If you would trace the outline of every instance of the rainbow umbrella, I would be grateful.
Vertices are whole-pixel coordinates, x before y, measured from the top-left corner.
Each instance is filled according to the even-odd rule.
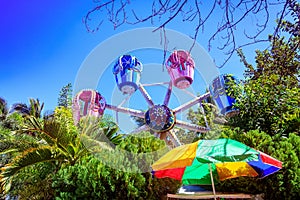
[[[171,178],[182,181],[183,185],[212,185],[214,195],[215,194],[214,181],[218,179],[221,180],[243,176],[258,177],[262,178],[274,173],[282,168],[282,163],[274,158],[262,152],[256,150],[246,145],[231,139],[219,139],[215,140],[200,140],[193,143],[180,146],[171,150],[158,160],[152,165],[153,175],[158,178],[170,177]]]

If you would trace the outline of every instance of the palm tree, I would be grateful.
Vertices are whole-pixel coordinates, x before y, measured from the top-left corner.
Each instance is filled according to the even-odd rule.
[[[12,113],[16,112],[22,115],[23,116],[29,115],[30,113],[29,107],[24,103],[14,103],[11,108],[10,111],[10,113]]]
[[[10,108],[10,113],[17,112],[19,113],[23,116],[27,116],[29,115],[33,116],[37,118],[41,118],[42,114],[43,106],[44,108],[44,103],[40,103],[39,99],[35,99],[31,98],[29,100],[29,105],[22,103],[17,103],[13,104],[11,110]]]
[[[12,149],[6,149],[6,153],[7,152],[13,151],[13,159],[1,169],[0,181],[3,187],[4,185],[7,191],[8,190],[12,179],[14,175],[18,173],[23,168],[42,162],[50,162],[55,160],[60,161],[59,163],[67,162],[68,163],[73,164],[80,155],[84,153],[86,150],[80,141],[80,138],[75,135],[70,134],[63,125],[54,119],[42,122],[38,119],[33,116],[28,116],[25,121],[26,121],[21,131],[25,133],[35,133],[35,137],[36,143],[26,148],[15,149],[15,147],[9,147]]]
[[[56,111],[53,118],[46,119],[42,120],[37,118],[34,116],[28,116],[25,118],[25,122],[21,130],[22,133],[34,133],[36,142],[33,146],[25,149],[6,149],[6,151],[12,150],[14,153],[14,158],[7,164],[1,168],[0,181],[3,189],[9,190],[12,178],[22,169],[37,163],[45,162],[58,161],[58,167],[63,163],[73,165],[82,156],[87,154],[90,150],[95,151],[101,151],[101,149],[111,149],[115,148],[109,143],[101,138],[107,138],[113,144],[119,143],[123,136],[116,135],[117,127],[108,124],[110,127],[105,126],[101,127],[96,119],[94,124],[90,121],[81,127],[75,127],[70,110],[61,106]]]

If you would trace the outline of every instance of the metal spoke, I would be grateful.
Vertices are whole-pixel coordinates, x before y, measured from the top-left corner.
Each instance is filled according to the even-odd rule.
[[[115,112],[120,112],[128,114],[134,116],[142,118],[144,118],[145,113],[142,111],[137,110],[128,108],[114,106],[112,105],[106,104],[106,108],[112,110],[117,111]]]
[[[197,97],[190,101],[172,110],[176,113],[174,114],[176,114],[180,112],[184,111],[190,108],[196,104],[209,97],[210,95],[210,93],[207,93],[202,95],[198,97]]]
[[[164,104],[162,104],[167,106],[169,102],[172,91],[172,81],[170,81],[169,84],[167,92],[164,100]]]
[[[153,86],[162,85],[169,84],[169,82],[161,82],[160,83],[156,83],[144,84],[141,85],[145,86]]]
[[[128,96],[126,96],[123,100],[118,106],[119,107],[123,105],[125,104],[123,103],[126,103],[130,98],[132,94],[128,94]]]
[[[209,132],[207,131],[211,130],[205,127],[193,124],[188,123],[180,120],[176,120],[176,126],[178,127],[187,129],[193,131],[204,133]]]
[[[138,85],[140,91],[144,97],[150,107],[154,106],[154,104],[150,96],[143,86],[140,84],[139,83],[139,87]]]
[[[196,95],[186,89],[182,89],[182,91],[191,96],[194,98],[197,97]]]

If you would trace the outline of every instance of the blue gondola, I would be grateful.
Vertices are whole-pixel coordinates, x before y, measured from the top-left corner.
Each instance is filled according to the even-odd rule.
[[[142,69],[142,63],[138,61],[136,57],[134,56],[128,55],[124,55],[119,57],[117,62],[116,63],[113,68],[113,73],[115,76],[116,83],[118,86],[119,90],[125,94],[131,94],[135,92],[137,90],[141,75]]]
[[[235,102],[235,98],[232,96],[228,95],[228,85],[227,83],[231,80],[233,80],[236,84],[238,79],[231,75],[227,74],[222,74],[224,75],[220,75],[213,80],[209,87],[210,92],[212,97],[220,112],[222,114],[229,117],[234,115],[238,113],[238,109],[233,107],[233,105]]]

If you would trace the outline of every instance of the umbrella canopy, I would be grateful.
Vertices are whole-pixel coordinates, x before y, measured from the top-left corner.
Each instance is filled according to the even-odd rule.
[[[223,180],[243,176],[260,177],[262,178],[276,172],[282,168],[282,163],[274,158],[265,154],[237,141],[229,139],[220,139],[216,140],[200,140],[194,143],[180,146],[171,150],[152,165],[153,173],[155,177],[159,178],[168,177],[181,180],[184,185],[208,185],[213,184],[213,179]]]

